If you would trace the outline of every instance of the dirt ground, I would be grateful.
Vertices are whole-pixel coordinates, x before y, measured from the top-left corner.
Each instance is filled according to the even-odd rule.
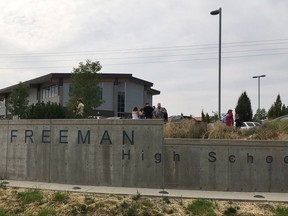
[[[32,201],[24,200],[23,198],[23,194],[28,191],[32,191],[32,189],[1,187],[0,190],[0,216],[9,215],[20,215],[31,216],[36,215],[40,216],[61,215],[93,215],[97,216],[116,215],[123,215],[132,216],[141,215],[145,216],[154,215],[160,216],[169,215],[173,216],[192,215],[191,211],[186,208],[195,200],[191,199],[162,197],[147,197],[140,194],[130,195],[93,194],[70,192],[64,192],[45,190],[38,191],[41,195],[40,199]],[[211,215],[227,215],[231,216],[235,215],[250,216],[254,215],[257,216],[264,216],[275,215],[274,210],[279,206],[288,208],[288,203],[264,202],[253,202],[225,201],[211,200],[211,201],[215,214]],[[55,198],[55,194],[65,194],[65,197],[57,200]]]

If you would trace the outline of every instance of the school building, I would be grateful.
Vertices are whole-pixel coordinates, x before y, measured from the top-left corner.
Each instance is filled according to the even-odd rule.
[[[153,95],[160,95],[160,91],[152,88],[153,83],[145,80],[134,77],[130,74],[112,73],[98,73],[102,80],[99,82],[100,92],[100,97],[103,102],[101,105],[93,110],[92,116],[117,117],[129,117],[134,106],[143,107],[146,102],[153,103]],[[30,90],[28,99],[30,104],[41,102],[55,102],[61,104],[65,109],[69,100],[69,94],[71,83],[71,73],[52,73],[23,82],[28,84],[30,86]],[[0,118],[9,118],[10,114],[7,109],[5,101],[6,102],[13,89],[18,84],[1,89],[0,90]]]

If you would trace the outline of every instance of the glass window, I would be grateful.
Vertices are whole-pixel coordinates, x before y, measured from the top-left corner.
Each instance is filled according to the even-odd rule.
[[[49,98],[53,97],[58,96],[59,91],[58,90],[58,85],[52,85],[54,86],[50,86],[42,88],[41,92],[42,98],[42,99]]]
[[[125,92],[118,92],[118,116],[122,116],[124,114],[125,110]]]
[[[99,99],[102,100],[103,100],[103,89],[104,88],[100,87],[98,93],[97,91]]]

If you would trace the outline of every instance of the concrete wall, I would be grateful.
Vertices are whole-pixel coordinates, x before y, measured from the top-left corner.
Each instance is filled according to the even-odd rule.
[[[5,179],[23,180],[88,185],[138,187],[188,189],[230,191],[245,191],[288,192],[288,141],[260,141],[226,140],[182,139],[163,139],[163,122],[159,120],[98,120],[84,119],[82,120],[0,120],[0,178]]]
[[[165,139],[164,143],[163,154],[167,156],[164,167],[164,185],[168,188],[197,189],[203,190],[236,191],[259,191],[288,192],[288,187],[287,179],[288,177],[288,141],[263,141],[231,140],[212,140],[190,139]]]
[[[162,172],[163,168],[161,163],[155,163],[153,158],[155,153],[161,153],[162,149],[163,135],[163,126],[161,121],[145,120],[86,120],[38,120],[0,121],[0,130],[1,134],[0,138],[1,144],[0,177],[10,179],[76,184],[123,186],[148,187],[161,188]]]

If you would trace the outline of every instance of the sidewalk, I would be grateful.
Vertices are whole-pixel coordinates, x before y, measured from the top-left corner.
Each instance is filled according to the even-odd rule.
[[[278,193],[256,192],[241,192],[213,191],[191,190],[185,190],[167,189],[163,190],[159,189],[141,188],[115,187],[96,186],[78,185],[72,185],[52,183],[38,182],[24,181],[6,180],[2,182],[4,182],[6,186],[10,187],[33,188],[38,189],[55,190],[77,192],[108,194],[129,195],[135,195],[139,193],[144,196],[166,196],[170,197],[193,198],[215,199],[220,200],[229,200],[252,201],[271,201],[288,202],[288,193]]]

